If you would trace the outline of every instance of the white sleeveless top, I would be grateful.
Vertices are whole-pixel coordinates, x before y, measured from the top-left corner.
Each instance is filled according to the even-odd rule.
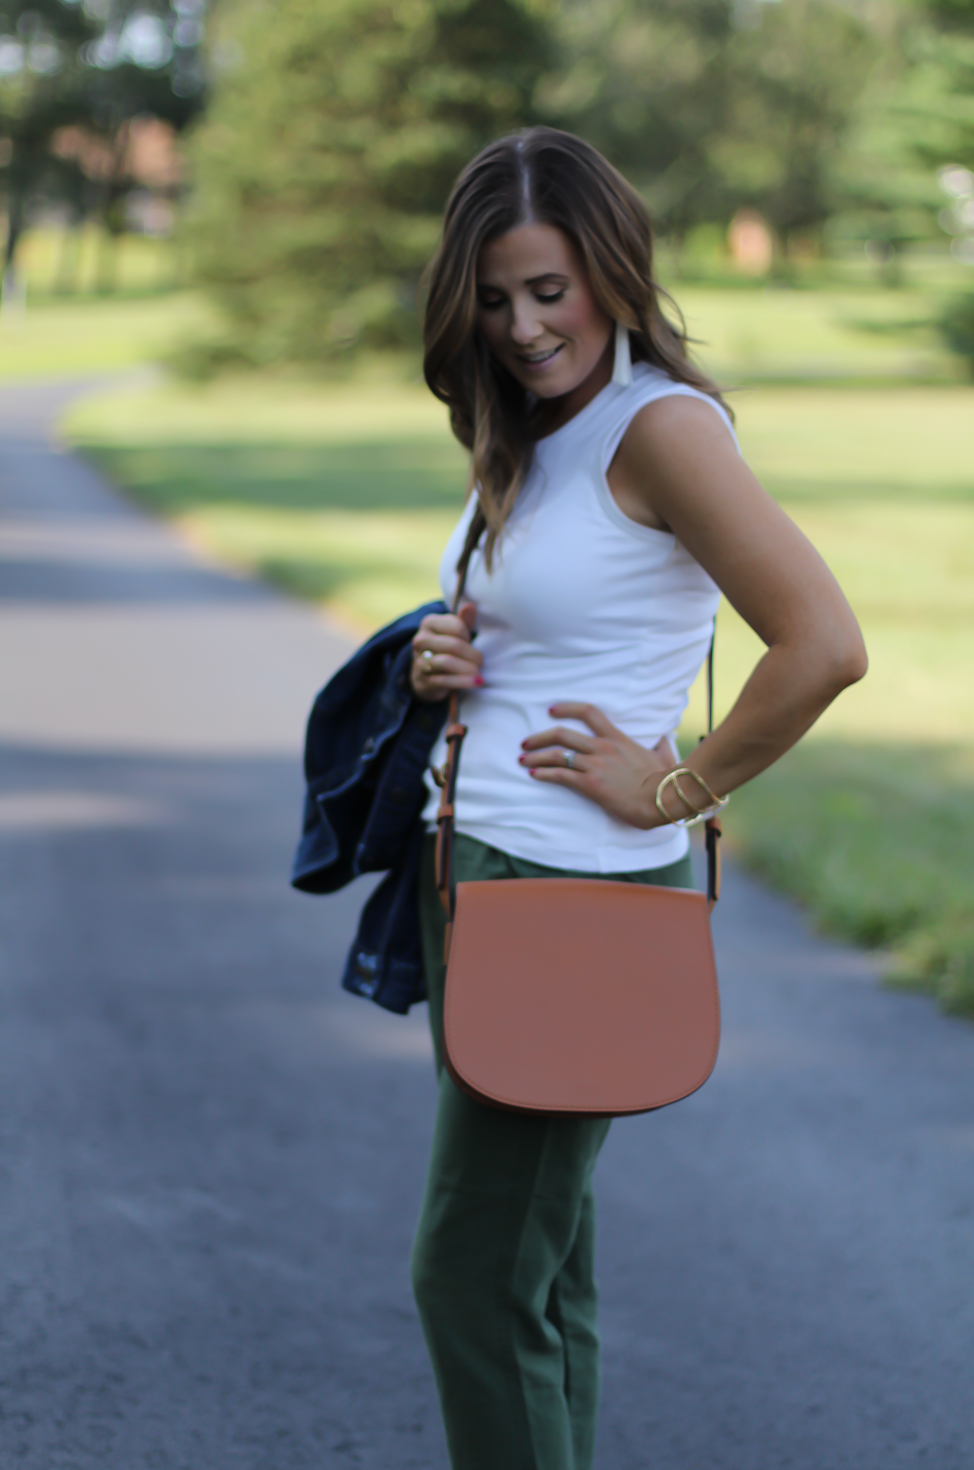
[[[674,863],[688,850],[687,832],[667,826],[644,832],[614,818],[573,790],[533,780],[518,762],[521,740],[554,725],[548,706],[563,699],[594,703],[623,731],[647,748],[677,731],[687,702],[687,695],[707,653],[720,594],[713,581],[671,534],[642,526],[623,514],[610,493],[605,474],[633,415],[648,403],[667,395],[690,395],[711,405],[734,435],[726,412],[708,396],[643,363],[634,365],[632,385],[610,384],[571,420],[535,446],[533,463],[487,573],[479,551],[471,559],[465,595],[478,606],[477,646],[483,655],[484,687],[463,694],[461,718],[469,729],[462,748],[456,803],[456,830],[508,853],[552,867],[604,873],[637,871]],[[444,600],[452,606],[458,560],[476,503],[472,497],[443,554],[440,575]],[[423,817],[432,825],[440,795],[427,775],[430,794]],[[442,738],[430,758],[438,765],[447,757]]]

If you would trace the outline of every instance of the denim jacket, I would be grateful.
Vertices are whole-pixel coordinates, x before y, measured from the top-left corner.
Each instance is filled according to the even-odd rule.
[[[388,873],[366,903],[342,978],[342,987],[401,1014],[425,995],[418,917],[418,876],[423,827],[420,817],[427,793],[423,774],[446,717],[446,704],[419,703],[412,696],[409,684],[412,638],[426,614],[447,611],[443,602],[426,604],[379,631],[338,671],[316,698],[308,722],[305,751],[306,790],[302,833],[293,864],[291,884],[309,893],[331,893],[364,873],[382,871]]]

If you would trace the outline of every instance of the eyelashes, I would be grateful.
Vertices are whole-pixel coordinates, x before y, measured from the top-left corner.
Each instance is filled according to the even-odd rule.
[[[564,289],[552,294],[536,294],[535,298],[539,303],[548,304],[554,304],[562,300],[566,293]],[[505,305],[505,298],[486,300],[479,297],[478,304],[482,310],[491,311],[497,310]]]

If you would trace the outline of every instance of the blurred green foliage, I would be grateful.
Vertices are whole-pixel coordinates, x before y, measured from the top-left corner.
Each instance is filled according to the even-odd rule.
[[[184,368],[288,362],[322,366],[348,361],[349,348],[415,349],[417,285],[436,238],[440,211],[453,178],[479,145],[508,130],[540,121],[579,132],[600,146],[643,190],[667,242],[672,275],[692,269],[694,241],[709,227],[721,249],[729,220],[742,207],[760,212],[773,231],[772,275],[794,277],[797,266],[837,245],[868,241],[881,278],[897,285],[903,246],[945,235],[936,221],[945,204],[935,166],[965,161],[974,70],[965,58],[973,39],[955,30],[964,6],[941,9],[899,0],[459,0],[240,0],[223,11],[214,51],[229,58],[194,144],[195,202],[187,228],[200,278],[223,310],[224,332],[182,360]]]
[[[955,298],[949,302],[941,319],[941,330],[946,341],[953,351],[966,360],[973,375],[974,373],[974,294],[967,294]]]
[[[833,173],[858,103],[880,49],[880,37],[847,6],[827,0],[783,0],[774,4],[751,0],[579,0],[563,8],[558,25],[563,70],[546,79],[540,96],[552,118],[594,140],[641,188],[667,232],[679,238],[701,221],[725,223],[739,207],[758,209],[777,232],[785,253],[796,233],[818,230],[836,207]]]
[[[200,110],[206,97],[199,53],[206,0],[154,0],[151,6],[119,0],[0,0],[0,190],[7,219],[1,269],[6,288],[13,285],[18,247],[36,206],[58,202],[76,224],[96,216],[110,238],[125,231],[123,202],[133,183],[126,170],[127,129],[133,119],[150,114],[180,129]],[[66,127],[78,128],[101,146],[108,165],[95,172],[51,146],[57,132]]]
[[[941,170],[941,177],[952,199],[939,218],[943,227],[954,234],[963,258],[974,267],[974,0],[920,0],[936,23],[934,30],[918,34],[916,76],[924,89],[925,109],[914,121],[919,124],[915,151],[930,165],[947,163],[952,166]],[[946,344],[967,362],[974,373],[974,291],[949,302],[939,322]]]
[[[479,146],[532,115],[531,96],[550,59],[549,33],[536,0],[251,0],[227,13],[228,37],[239,58],[222,83],[207,124],[196,138],[197,205],[189,225],[201,281],[211,289],[233,327],[221,349],[227,358],[263,364],[284,359],[304,363],[337,357],[351,344],[387,348],[414,342],[416,284],[435,243],[443,201],[454,175]]]

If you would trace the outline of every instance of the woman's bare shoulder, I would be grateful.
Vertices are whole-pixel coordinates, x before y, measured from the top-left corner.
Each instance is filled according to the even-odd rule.
[[[610,490],[621,510],[637,522],[658,529],[671,529],[675,498],[683,500],[686,486],[699,487],[701,483],[726,484],[729,474],[743,468],[734,438],[724,418],[713,403],[687,393],[672,393],[655,399],[638,410],[627,427],[607,474]]]
[[[620,452],[646,465],[682,457],[682,452],[699,453],[700,449],[712,445],[717,452],[738,453],[735,439],[716,401],[690,393],[675,391],[656,398],[638,410],[628,425],[620,446]]]

